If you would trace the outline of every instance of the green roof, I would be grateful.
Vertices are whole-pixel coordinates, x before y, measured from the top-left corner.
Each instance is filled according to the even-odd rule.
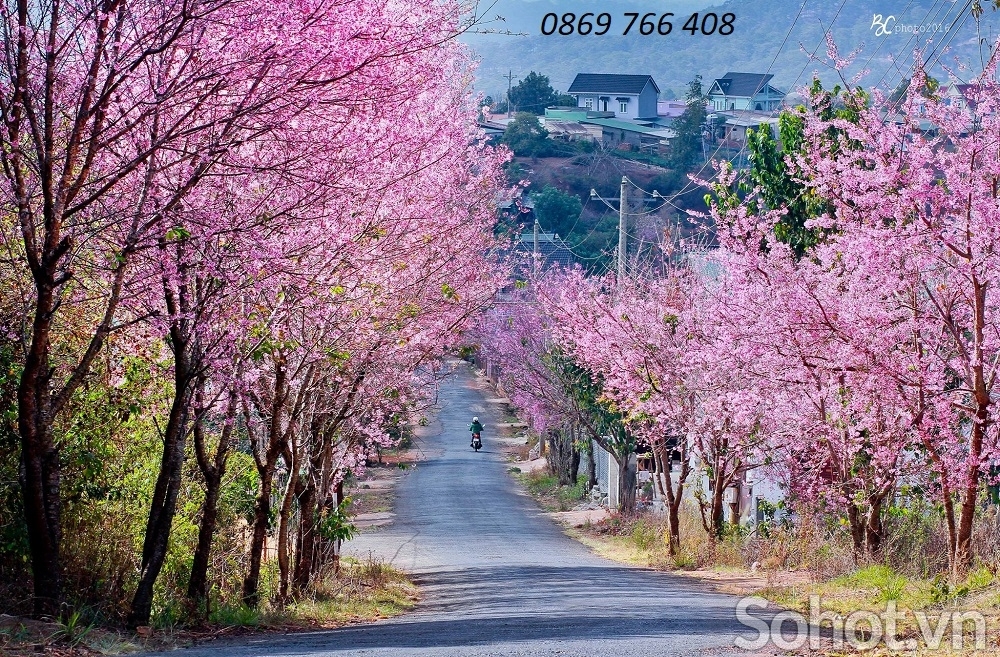
[[[658,136],[663,136],[664,128],[651,128],[639,125],[633,122],[616,119],[580,119],[579,122],[584,123],[597,125],[613,129],[617,129]]]

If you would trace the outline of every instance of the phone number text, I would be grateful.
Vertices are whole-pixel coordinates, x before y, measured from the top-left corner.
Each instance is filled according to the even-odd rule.
[[[569,36],[574,34],[583,36],[590,35],[599,36],[611,33],[613,20],[612,14],[605,12],[597,14],[588,12],[583,14],[567,13],[560,14],[552,13],[545,14],[541,22],[541,33],[546,36],[555,35]],[[621,15],[620,21],[615,20],[616,25],[625,25],[620,35],[637,34],[644,36],[658,35],[666,36],[674,32],[674,23],[680,21],[673,12],[661,13],[651,12],[644,14],[636,12],[626,12]],[[692,13],[678,30],[692,34],[729,36],[734,32],[736,17],[734,13],[718,14],[714,12],[699,13]]]

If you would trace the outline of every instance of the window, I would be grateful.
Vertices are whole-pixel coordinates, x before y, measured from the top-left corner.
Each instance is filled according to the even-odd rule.
[[[586,98],[585,103],[585,105],[586,109],[591,110],[593,107],[593,99],[591,98]]]
[[[626,101],[620,101],[620,112],[625,113],[627,113],[628,109],[628,102]]]

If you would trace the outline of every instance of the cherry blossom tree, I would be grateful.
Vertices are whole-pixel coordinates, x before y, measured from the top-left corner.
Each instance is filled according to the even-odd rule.
[[[240,290],[249,285],[287,295],[302,283],[316,284],[332,253],[362,286],[374,267],[413,267],[443,300],[402,312],[426,318],[433,330],[413,339],[433,342],[462,322],[490,286],[490,270],[478,255],[491,247],[482,232],[484,212],[498,190],[497,160],[474,130],[466,55],[449,41],[462,27],[457,4],[432,2],[377,6],[363,2],[331,3],[320,0],[283,5],[237,0],[127,4],[113,1],[71,5],[12,0],[2,8],[5,54],[0,80],[5,204],[16,209],[17,224],[4,227],[3,244],[15,255],[12,276],[27,282],[23,304],[31,318],[21,337],[23,364],[18,392],[18,418],[25,472],[23,487],[38,611],[54,613],[61,597],[60,445],[53,427],[109,338],[148,320],[173,352],[174,401],[165,428],[164,453],[146,531],[141,577],[130,621],[138,625],[148,619],[151,594],[169,538],[186,441],[210,403],[199,392],[224,400],[255,336],[239,333],[260,326],[233,319]],[[430,217],[435,219],[411,231],[402,259],[363,258],[380,238],[394,239]],[[461,312],[438,313],[446,302],[461,306]],[[230,375],[212,370],[227,362]],[[413,112],[404,128],[398,117]],[[202,471],[219,473],[221,462]],[[287,401],[283,382],[278,401]]]

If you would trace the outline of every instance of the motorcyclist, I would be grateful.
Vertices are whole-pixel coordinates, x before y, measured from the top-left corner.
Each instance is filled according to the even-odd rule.
[[[474,441],[477,436],[481,438],[481,433],[484,428],[480,422],[478,417],[473,417],[472,422],[470,425],[469,429],[472,434],[472,438],[470,442],[470,446],[473,446]]]

